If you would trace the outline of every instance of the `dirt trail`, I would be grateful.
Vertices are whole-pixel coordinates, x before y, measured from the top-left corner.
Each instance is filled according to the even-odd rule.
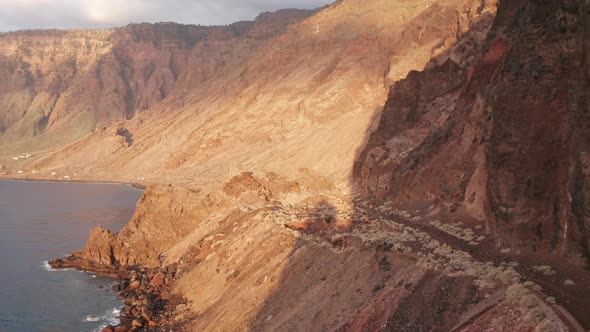
[[[488,236],[476,245],[471,245],[467,242],[432,226],[428,221],[433,221],[433,217],[426,218],[415,221],[403,216],[396,216],[392,221],[413,229],[426,233],[433,239],[450,246],[455,250],[459,250],[467,253],[476,260],[483,263],[491,262],[495,265],[510,264],[522,277],[523,281],[531,281],[542,287],[542,291],[539,295],[555,297],[556,302],[565,308],[586,328],[590,327],[590,276],[587,271],[573,268],[564,262],[551,261],[551,269],[545,274],[537,269],[543,266],[549,266],[546,259],[542,260],[538,257],[528,254],[517,254],[503,253],[494,243],[493,239]],[[385,214],[374,208],[370,208],[365,211],[374,219],[392,220],[391,215]],[[554,308],[557,315],[563,316],[558,307]],[[572,322],[571,330],[577,330],[576,322]],[[564,285],[567,281],[573,281],[574,285]]]

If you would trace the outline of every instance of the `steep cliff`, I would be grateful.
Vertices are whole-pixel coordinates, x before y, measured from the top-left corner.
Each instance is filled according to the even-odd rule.
[[[456,56],[436,58],[424,72],[415,72],[393,86],[379,124],[357,162],[355,178],[359,192],[368,197],[400,203],[423,202],[437,205],[441,210],[484,221],[486,230],[495,235],[498,245],[569,257],[574,264],[588,264],[590,244],[587,194],[587,121],[588,78],[586,69],[587,11],[582,3],[569,1],[538,2],[534,1],[503,1],[500,6],[495,23],[483,47],[473,48],[473,43],[459,46]]]
[[[274,174],[243,174],[232,178],[221,191],[209,193],[165,186],[146,190],[131,223],[116,235],[101,229],[93,230],[85,249],[51,263],[56,267],[76,267],[107,274],[124,275],[125,270],[139,264],[145,268],[174,271],[174,278],[166,282],[172,294],[183,297],[171,309],[172,318],[152,317],[155,332],[173,322],[179,331],[233,331],[238,330],[271,331],[283,330],[296,331],[479,331],[483,330],[506,331],[584,331],[570,312],[586,325],[587,298],[579,295],[589,282],[579,275],[573,277],[572,286],[555,293],[555,279],[560,280],[569,274],[540,275],[528,270],[530,262],[506,261],[494,254],[493,243],[480,238],[484,231],[474,230],[477,245],[468,244],[446,233],[433,231],[388,204],[375,209],[362,199],[351,201],[334,188],[314,194],[312,185],[282,178]],[[152,294],[154,301],[168,300],[170,295],[162,293]],[[133,277],[122,282],[122,287],[133,288]],[[139,292],[129,298],[131,303],[147,294]],[[145,306],[135,305],[142,313]],[[147,283],[154,283],[153,279],[143,279]]]
[[[0,155],[7,156],[58,148],[90,134],[97,128],[133,118],[138,113],[155,106],[175,91],[182,93],[188,89],[198,87],[220,71],[246,56],[267,40],[283,31],[288,25],[309,16],[312,12],[304,10],[286,10],[262,15],[256,22],[241,22],[223,27],[209,27],[182,25],[171,23],[147,24],[135,24],[122,28],[100,31],[28,31],[0,34],[0,68],[3,80],[0,86]]]

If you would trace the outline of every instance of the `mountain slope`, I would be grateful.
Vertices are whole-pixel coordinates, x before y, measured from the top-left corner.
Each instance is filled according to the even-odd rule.
[[[312,11],[300,10],[285,10],[261,15],[256,22],[240,22],[224,27],[187,26],[170,23],[130,25],[124,28],[99,31],[28,31],[0,34],[0,61],[4,79],[0,92],[0,143],[4,155],[58,148],[90,134],[95,129],[115,122],[127,120],[161,102],[173,92],[198,87],[221,69],[246,56],[267,40],[284,30],[286,26],[310,15]]]
[[[162,102],[127,122],[101,130],[33,165],[24,167],[27,172],[36,168],[38,174],[58,173],[100,180],[136,181],[142,178],[147,182],[195,183],[201,185],[213,182],[220,184],[241,171],[272,171],[285,176],[295,174],[301,169],[311,169],[341,186],[347,186],[356,154],[386,98],[387,83],[404,76],[409,70],[422,68],[432,55],[441,52],[456,40],[459,30],[466,30],[478,17],[479,2],[469,1],[406,2],[372,1],[367,2],[341,1],[294,26],[232,65],[227,64],[196,88],[178,89]],[[193,61],[213,61],[204,47],[201,54],[195,54]],[[116,133],[128,131],[134,138],[131,146]],[[363,15],[349,15],[356,10]]]

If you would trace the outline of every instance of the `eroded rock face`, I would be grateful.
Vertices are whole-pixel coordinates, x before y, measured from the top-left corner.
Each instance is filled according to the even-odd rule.
[[[149,268],[159,267],[163,259],[162,254],[180,239],[189,234],[196,225],[221,206],[214,198],[210,197],[203,198],[196,193],[183,189],[162,186],[147,189],[138,203],[136,211],[131,221],[119,232],[114,234],[99,227],[93,230],[90,235],[85,248],[72,254],[71,258],[78,262],[82,261],[92,265],[122,267],[139,265]]]
[[[110,274],[117,274],[118,270],[134,266],[140,266],[153,269],[159,267],[166,259],[166,252],[184,238],[192,233],[211,218],[241,204],[252,206],[270,204],[272,199],[280,199],[284,193],[296,193],[301,188],[297,182],[284,179],[273,173],[255,177],[252,173],[244,173],[235,177],[226,184],[223,192],[204,193],[198,190],[171,186],[156,186],[148,188],[138,202],[134,217],[121,231],[114,233],[99,226],[92,230],[84,248],[63,259],[51,262],[54,267],[73,267]]]
[[[588,179],[587,154],[587,109],[586,12],[582,4],[569,1],[542,2],[534,1],[503,1],[494,25],[483,43],[466,42],[471,48],[460,44],[453,49],[454,56],[433,62],[425,71],[411,74],[393,86],[378,128],[372,135],[356,166],[355,178],[363,195],[396,202],[424,201],[448,207],[486,221],[487,230],[498,237],[500,242],[543,252],[558,252],[580,263],[589,259]]]
[[[66,258],[50,262],[55,267],[74,267],[114,276],[121,280],[119,290],[126,301],[124,325],[129,326],[137,319],[146,331],[158,331],[168,326],[180,331],[207,330],[229,331],[247,329],[262,331],[290,330],[297,331],[354,331],[377,330],[410,331],[451,330],[468,331],[513,329],[527,331],[543,324],[560,331],[576,325],[575,319],[556,315],[564,308],[543,301],[547,296],[544,282],[549,280],[494,255],[493,245],[482,239],[474,246],[439,232],[427,233],[428,225],[405,219],[391,205],[353,204],[336,191],[315,194],[305,185],[269,174],[242,173],[236,176],[217,192],[204,193],[194,189],[160,186],[148,189],[140,201],[132,222],[117,234],[98,228],[92,231],[86,247]],[[580,309],[587,301],[583,296],[577,299],[569,294],[554,294],[569,308]],[[300,221],[319,226],[304,229],[292,226]],[[578,275],[575,284],[584,288],[587,281]],[[479,238],[483,230],[472,231],[472,238]],[[585,310],[575,310],[576,317],[583,317]],[[172,297],[177,299],[170,308],[167,303]],[[146,298],[157,302],[144,303]]]
[[[127,120],[159,103],[174,92],[193,88],[208,80],[220,70],[248,54],[258,46],[282,31],[290,24],[309,16],[313,11],[301,10],[288,10],[263,15],[255,22],[241,22],[223,27],[205,27],[169,23],[151,24],[133,24],[123,28],[100,31],[29,31],[0,34],[0,75],[4,78],[0,84],[0,146],[8,145],[14,153],[35,151],[62,146],[89,134],[97,128],[116,122]]]
[[[9,161],[11,175],[23,169],[23,176],[33,176],[28,170],[38,170],[34,177],[52,178],[52,172],[77,174],[79,178],[96,180],[141,181],[145,183],[204,184],[215,182],[222,185],[232,176],[244,171],[273,172],[291,179],[301,169],[309,169],[332,181],[339,188],[347,188],[358,149],[362,148],[386,100],[389,83],[404,77],[412,70],[421,70],[433,56],[444,54],[463,32],[494,12],[493,2],[466,0],[372,1],[339,1],[304,19],[290,11],[264,15],[249,29],[243,28],[244,23],[237,24],[243,33],[227,28],[216,30],[199,40],[187,55],[187,64],[179,60],[177,66],[183,70],[168,96],[159,102],[159,91],[148,89],[148,84],[131,85],[134,105],[150,105],[148,109],[134,109],[132,119],[109,126],[101,125],[91,134],[72,144],[42,156],[38,155],[25,164]],[[141,26],[128,48],[138,48],[131,54],[129,76],[133,82],[144,81],[140,74],[151,60],[164,72],[162,77],[169,77],[168,56],[159,56],[169,48],[158,48],[150,44],[150,28]],[[125,128],[131,135],[116,135],[118,128]],[[275,26],[277,21],[295,24]]]

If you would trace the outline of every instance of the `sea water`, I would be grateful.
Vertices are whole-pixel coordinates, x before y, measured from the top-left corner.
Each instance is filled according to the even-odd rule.
[[[73,251],[83,247],[92,228],[101,225],[113,231],[119,231],[130,219],[142,191],[125,185],[78,183],[27,182],[0,180],[0,332],[69,331],[95,331],[106,325],[115,323],[121,304],[112,288],[114,280],[75,270],[52,270],[46,261],[55,258],[62,257]]]

